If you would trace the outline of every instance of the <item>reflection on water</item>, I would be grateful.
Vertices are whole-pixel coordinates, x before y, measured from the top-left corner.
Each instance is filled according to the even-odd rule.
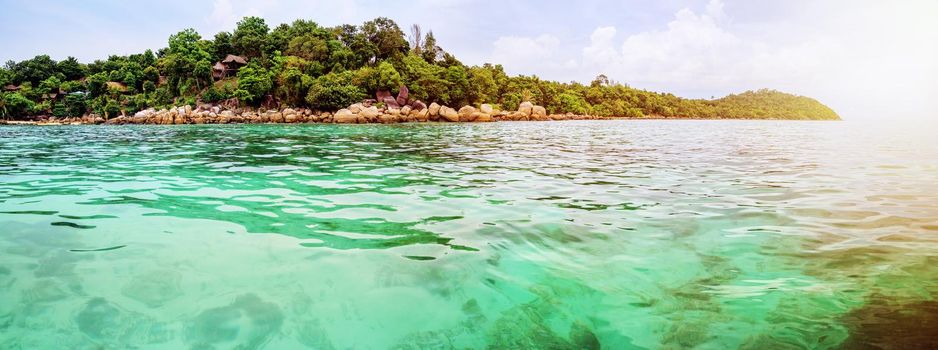
[[[0,127],[0,309],[0,348],[287,348],[291,347],[334,348],[747,348],[934,347],[938,277],[938,144],[923,128],[874,128],[850,123],[617,121],[583,122],[373,126],[295,125],[88,127]]]

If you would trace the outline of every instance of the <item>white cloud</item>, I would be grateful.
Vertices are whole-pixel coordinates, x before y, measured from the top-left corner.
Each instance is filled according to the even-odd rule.
[[[728,14],[722,0],[711,0],[700,12],[687,8],[676,11],[671,19],[658,29],[622,34],[614,25],[596,28],[585,43],[566,43],[564,48],[558,48],[556,38],[545,35],[536,38],[504,37],[496,41],[491,61],[504,63],[509,72],[540,75],[548,79],[588,81],[600,73],[639,88],[670,92],[687,97],[709,97],[762,88],[770,88],[814,97],[831,106],[846,118],[881,118],[886,115],[904,118],[915,116],[936,119],[932,111],[938,108],[938,63],[938,26],[932,17],[938,14],[938,3],[910,2],[899,5],[871,2],[856,5],[852,2],[802,4],[781,18],[769,21],[754,21],[744,15],[737,19]]]
[[[235,13],[230,0],[215,0],[213,3],[213,9],[208,19],[211,24],[220,28],[233,28],[238,18]]]

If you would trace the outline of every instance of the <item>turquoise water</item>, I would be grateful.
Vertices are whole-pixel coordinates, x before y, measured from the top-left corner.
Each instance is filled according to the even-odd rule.
[[[0,349],[76,348],[318,348],[322,349],[575,348],[580,349],[934,347],[938,318],[938,144],[928,127],[874,126],[845,122],[647,121],[529,123],[385,125],[297,125],[1,127],[0,138]]]

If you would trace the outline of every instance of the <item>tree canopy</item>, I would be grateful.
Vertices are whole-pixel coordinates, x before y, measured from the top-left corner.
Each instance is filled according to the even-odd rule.
[[[46,54],[18,62],[8,61],[0,70],[0,86],[15,86],[0,93],[0,113],[5,117],[24,117],[36,115],[76,116],[88,113],[111,116],[151,107],[157,108],[233,99],[248,107],[269,104],[325,110],[342,108],[382,91],[393,91],[405,85],[414,99],[457,107],[489,103],[506,110],[515,110],[523,100],[545,106],[550,113],[570,113],[617,117],[796,119],[840,119],[831,109],[813,99],[765,89],[710,100],[681,98],[671,94],[646,91],[615,82],[601,74],[589,84],[553,82],[534,76],[509,76],[500,64],[467,66],[440,46],[432,30],[423,31],[419,25],[409,27],[409,37],[392,19],[380,17],[358,25],[322,26],[311,20],[298,20],[271,28],[261,17],[244,17],[232,32],[220,32],[206,39],[193,29],[185,29],[169,37],[165,48],[124,56],[114,55],[89,63],[81,63],[72,56],[57,62]],[[231,54],[245,57],[249,63],[236,74],[217,82],[212,76],[213,65]]]

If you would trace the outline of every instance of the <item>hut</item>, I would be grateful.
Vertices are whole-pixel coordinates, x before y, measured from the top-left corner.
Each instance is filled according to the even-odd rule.
[[[4,86],[3,90],[6,91],[12,92],[13,91],[17,91],[21,88],[20,87],[15,85],[10,84],[5,86]]]
[[[240,68],[247,64],[247,60],[244,57],[230,54],[229,54],[221,61],[216,63],[213,67],[213,76],[216,80],[231,76],[235,76]]]
[[[218,62],[212,67],[213,69],[213,77],[215,80],[219,80],[225,77],[227,68],[222,62]]]

